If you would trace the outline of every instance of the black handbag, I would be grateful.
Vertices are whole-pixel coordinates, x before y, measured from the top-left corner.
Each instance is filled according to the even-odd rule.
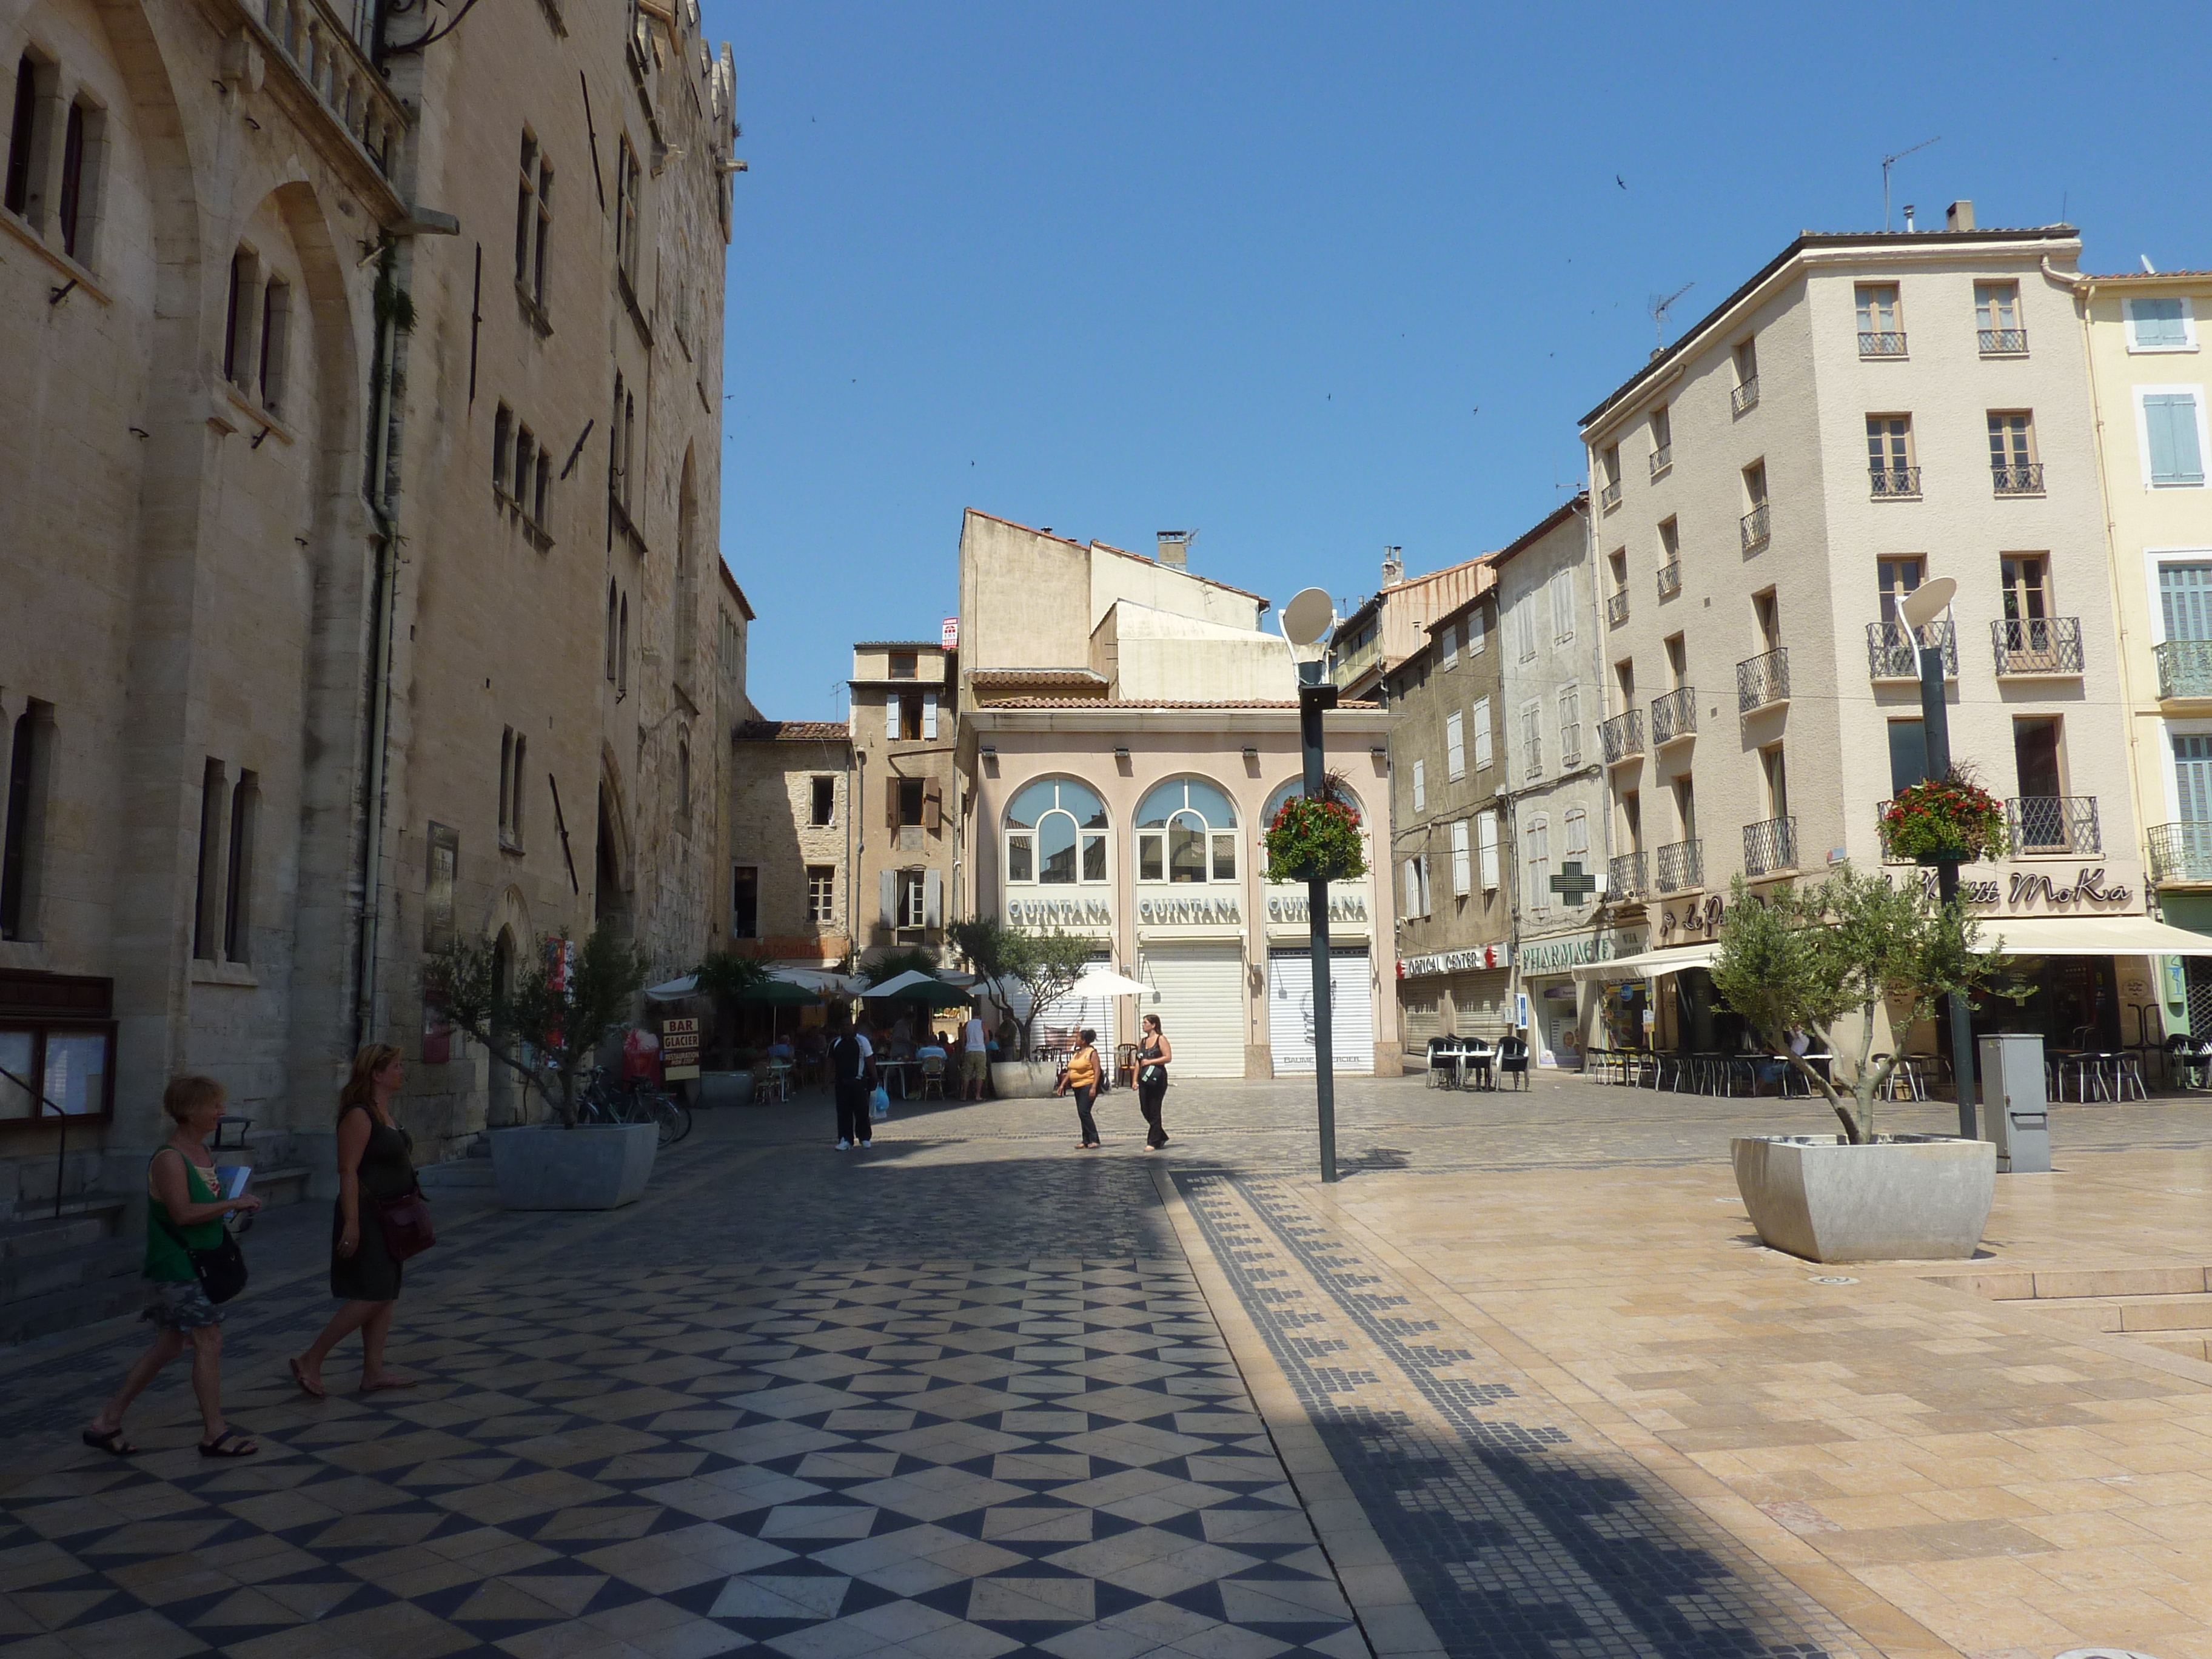
[[[208,1249],[193,1249],[181,1232],[164,1213],[155,1218],[184,1249],[209,1303],[218,1305],[234,1297],[244,1289],[248,1279],[247,1264],[237,1239],[224,1226],[220,1245]]]

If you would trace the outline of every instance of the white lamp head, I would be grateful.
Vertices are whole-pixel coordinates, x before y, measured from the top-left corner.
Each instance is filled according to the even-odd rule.
[[[1955,579],[1939,577],[1925,582],[1903,599],[1899,608],[1901,617],[1910,626],[1917,629],[1934,622],[1951,603],[1957,587]]]

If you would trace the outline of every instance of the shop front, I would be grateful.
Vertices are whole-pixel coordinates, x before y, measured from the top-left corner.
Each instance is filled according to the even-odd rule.
[[[1266,915],[1268,1042],[1271,1068],[1275,1076],[1310,1075],[1316,1070],[1315,1028],[1316,987],[1309,924],[1310,905],[1306,889],[1291,884],[1267,884]],[[1376,1069],[1376,1008],[1379,981],[1373,951],[1369,880],[1331,884],[1328,893],[1329,957],[1328,968],[1334,1070],[1369,1073]]]
[[[1399,965],[1399,994],[1409,1055],[1423,1052],[1429,1040],[1445,1037],[1479,1038],[1492,1042],[1510,1033],[1512,1008],[1510,944],[1495,943],[1407,958]]]
[[[1517,987],[1514,1023],[1525,1026],[1533,1062],[1540,1067],[1580,1069],[1586,1042],[1606,1041],[1601,998],[1582,990],[1576,969],[1634,954],[1643,947],[1642,930],[1588,929],[1522,939],[1516,948]]]

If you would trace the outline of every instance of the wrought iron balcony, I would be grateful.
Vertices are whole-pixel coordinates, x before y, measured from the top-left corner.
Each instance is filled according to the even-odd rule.
[[[2191,821],[2153,826],[2148,831],[2151,878],[2155,884],[2212,884],[2212,822]]]
[[[1702,886],[1702,840],[1692,839],[1662,847],[1656,852],[1656,891],[1669,892]]]
[[[1744,867],[1746,875],[1755,877],[1797,867],[1794,817],[1785,817],[1743,826]]]
[[[1867,635],[1870,678],[1917,679],[1919,676],[1918,646],[1909,626],[1902,622],[1875,622],[1868,624]],[[1946,619],[1927,625],[1921,636],[1941,649],[1944,678],[1954,678],[1958,675],[1955,630],[1953,622]]]
[[[1625,623],[1629,617],[1629,595],[1625,585],[1609,594],[1607,599],[1607,613],[1609,625],[1618,626]]]
[[[1781,647],[1738,663],[1736,669],[1740,714],[1746,714],[1790,697],[1790,686],[1787,647]]]
[[[1681,586],[1681,568],[1678,559],[1659,568],[1656,576],[1658,596],[1662,600],[1679,593]]]
[[[2025,356],[2027,352],[2027,330],[2019,328],[1983,329],[1978,331],[1979,352],[1984,356]]]
[[[2044,471],[2042,463],[2027,463],[2014,465],[1992,465],[1994,493],[1998,496],[2040,495],[2044,494]]]
[[[2083,666],[2079,619],[2075,617],[2038,617],[2034,618],[1999,618],[1991,623],[1997,675],[2079,675]]]
[[[1651,706],[1650,732],[1655,748],[1696,732],[1695,688],[1685,686],[1653,700]]]
[[[1601,510],[1608,512],[1619,506],[1621,496],[1621,486],[1620,481],[1616,479],[1605,483],[1601,489],[1600,498]]]
[[[1599,732],[1604,760],[1609,765],[1640,756],[1644,752],[1644,718],[1641,710],[1632,708],[1600,724]]]
[[[2033,797],[2008,799],[2006,803],[2008,835],[2015,853],[2025,854],[2098,855],[2102,851],[2095,797]]]
[[[1858,334],[1859,353],[1863,358],[1901,357],[1906,355],[1906,334],[1902,331],[1860,331]]]
[[[1920,469],[1917,466],[1870,467],[1871,497],[1877,500],[1897,499],[1917,499],[1921,495]]]
[[[1642,898],[1649,890],[1649,854],[1640,851],[1615,855],[1608,860],[1607,878],[1608,896],[1616,902]]]
[[[1739,416],[1758,405],[1759,396],[1759,377],[1754,375],[1737,385],[1732,391],[1732,413]]]
[[[2212,640],[2175,640],[2154,647],[2158,681],[2158,696],[2162,700],[2186,698],[2212,698]]]
[[[1761,502],[1741,518],[1741,547],[1747,551],[1765,544],[1769,538],[1770,508],[1768,503]]]
[[[1671,443],[1657,446],[1650,456],[1650,474],[1653,478],[1656,478],[1669,469],[1672,464]]]

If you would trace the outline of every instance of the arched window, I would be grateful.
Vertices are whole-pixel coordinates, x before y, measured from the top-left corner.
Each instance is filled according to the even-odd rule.
[[[1137,814],[1136,843],[1139,881],[1185,884],[1235,880],[1237,873],[1236,814],[1226,793],[1202,779],[1177,779],[1158,785],[1145,797]]]
[[[1086,785],[1069,778],[1045,778],[1030,782],[1016,793],[1006,814],[1006,872],[1009,884],[1073,884],[1104,883],[1108,878],[1106,832],[1109,823],[1102,799]]]

